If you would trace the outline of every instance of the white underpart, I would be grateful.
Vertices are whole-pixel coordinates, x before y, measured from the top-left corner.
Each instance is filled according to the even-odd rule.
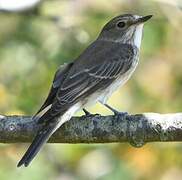
[[[137,48],[140,49],[142,37],[143,28],[143,24],[138,25],[136,26],[136,30],[134,36],[134,43]]]
[[[79,103],[77,103],[70,108],[59,118],[59,122],[53,131],[51,135],[64,123],[67,121],[69,121],[74,114],[79,110],[81,109],[82,105],[82,104],[78,102]]]
[[[129,70],[119,78],[112,83],[109,87],[105,89],[99,97],[98,101],[103,104],[105,104],[110,96],[120,87],[124,85],[128,80],[131,76],[136,68],[138,63],[138,57],[135,58],[137,58],[136,61],[135,60],[131,68],[129,69],[131,70]]]

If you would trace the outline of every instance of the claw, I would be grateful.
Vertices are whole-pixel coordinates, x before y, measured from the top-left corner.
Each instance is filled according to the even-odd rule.
[[[83,109],[83,110],[86,116],[88,116],[92,114],[84,108]]]
[[[85,116],[89,117],[90,115],[90,117],[93,116],[100,116],[100,114],[93,114],[88,111],[84,108],[83,109],[83,110],[85,114]]]
[[[105,106],[109,109],[115,114],[113,115],[118,115],[116,116],[120,115],[124,116],[129,114],[126,112],[120,112],[113,108],[107,104],[104,104],[104,106]]]

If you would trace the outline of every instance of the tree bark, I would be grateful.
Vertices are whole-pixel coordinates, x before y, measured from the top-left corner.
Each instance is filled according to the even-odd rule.
[[[159,142],[174,141],[182,141],[182,113],[167,114],[147,113],[142,114],[130,115],[122,115],[104,116],[98,115],[93,115],[78,117],[73,117],[70,121],[66,122],[63,126],[56,131],[50,139],[49,142],[54,143],[101,143],[124,142],[128,142],[135,147],[139,147],[143,146],[146,142],[154,142],[161,141]],[[34,136],[41,126],[37,124],[36,120],[33,121],[30,116],[18,116],[15,115],[11,116],[0,116],[0,143],[12,143],[31,142]]]

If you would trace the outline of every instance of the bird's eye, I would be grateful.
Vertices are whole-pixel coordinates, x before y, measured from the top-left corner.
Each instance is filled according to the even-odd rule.
[[[125,22],[121,21],[117,23],[117,27],[122,28],[124,28],[126,24]]]

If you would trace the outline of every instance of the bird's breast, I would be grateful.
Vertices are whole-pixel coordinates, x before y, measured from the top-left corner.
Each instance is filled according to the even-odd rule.
[[[130,68],[130,69],[120,76],[111,84],[104,90],[102,92],[99,98],[99,101],[103,103],[104,104],[106,103],[108,99],[112,94],[115,91],[120,87],[124,85],[129,79],[133,73],[136,68],[138,64],[138,57],[136,56],[133,60],[133,62]]]
[[[106,103],[108,99],[112,94],[115,91],[120,87],[124,85],[131,76],[135,69],[136,69],[138,62],[138,56],[137,54],[134,58],[133,56],[132,64],[128,71],[121,75],[116,79],[106,88],[102,90],[99,90],[95,92],[85,99],[83,105],[84,103],[84,107],[87,107],[94,104],[99,101],[100,102],[104,104]]]

